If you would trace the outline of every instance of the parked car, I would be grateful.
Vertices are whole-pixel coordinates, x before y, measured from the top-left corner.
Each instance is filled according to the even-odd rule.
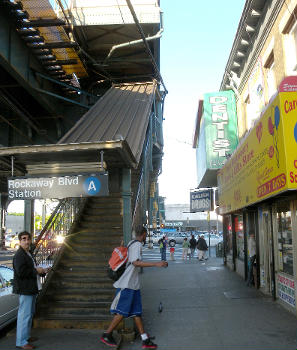
[[[12,269],[4,265],[0,265],[0,329],[4,328],[5,326],[14,321],[17,317],[18,307],[19,303],[19,299],[18,295],[12,293],[12,289],[13,271]]]
[[[210,237],[210,246],[216,246],[218,243],[223,241],[223,237],[215,234],[213,234],[211,232]],[[208,246],[209,244],[209,234],[207,233],[203,233],[204,238],[207,244]]]
[[[10,234],[5,234],[5,245],[6,247],[10,247],[10,244],[13,239],[16,235],[15,234],[9,233]]]
[[[10,248],[17,249],[18,249],[20,245],[19,242],[18,236],[15,236],[10,242]]]

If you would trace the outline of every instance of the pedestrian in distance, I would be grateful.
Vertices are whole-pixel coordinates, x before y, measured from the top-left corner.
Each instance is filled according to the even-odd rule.
[[[193,234],[192,233],[191,238],[189,242],[190,246],[190,258],[193,258],[194,256],[197,243],[197,242]]]
[[[40,276],[46,274],[48,270],[41,267],[37,267],[36,263],[30,251],[31,243],[31,234],[26,231],[18,233],[18,237],[20,246],[13,258],[13,268],[14,272],[13,289],[13,293],[19,295],[19,307],[17,317],[16,346],[18,348],[29,350],[36,347],[29,343],[38,339],[31,337],[31,331],[32,321],[35,310],[35,306],[36,298],[41,287]]]
[[[165,261],[167,260],[166,257],[167,241],[165,236],[164,235],[160,241],[160,246],[159,246],[160,248],[161,260]]]
[[[253,268],[256,258],[256,245],[255,236],[254,232],[251,232],[248,239],[248,254],[249,258],[248,263],[248,275],[247,286],[250,286],[254,284],[253,272]]]
[[[182,246],[182,260],[187,260],[187,257],[190,244],[189,243],[187,239],[188,238],[184,238],[184,240]]]
[[[202,234],[198,240],[197,244],[198,256],[199,261],[206,260],[207,260],[207,257],[205,257],[206,253],[206,252],[208,249],[207,243],[206,242],[204,238],[204,234],[203,236]]]
[[[146,241],[147,229],[144,227],[140,226],[136,228],[136,242],[128,247],[128,259],[125,271],[121,277],[112,285],[117,288],[115,297],[112,303],[110,310],[114,317],[106,331],[103,334],[100,339],[103,343],[111,347],[118,347],[113,337],[113,331],[124,318],[133,317],[136,326],[141,336],[143,349],[153,349],[157,348],[157,345],[153,343],[151,339],[144,330],[142,319],[141,317],[142,313],[142,308],[140,288],[139,272],[141,267],[167,267],[168,265],[167,261],[149,262],[142,261],[142,244]]]
[[[175,248],[174,247],[170,247],[170,258],[173,262],[175,260],[174,256]]]

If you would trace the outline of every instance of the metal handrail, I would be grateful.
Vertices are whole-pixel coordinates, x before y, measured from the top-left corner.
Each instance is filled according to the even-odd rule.
[[[83,206],[85,202],[85,198],[65,198],[60,201],[51,215],[35,242],[35,247],[33,254],[35,258],[38,265],[43,265],[52,266],[54,262],[55,258],[61,247],[65,238],[70,230],[72,225],[75,220],[77,215]]]

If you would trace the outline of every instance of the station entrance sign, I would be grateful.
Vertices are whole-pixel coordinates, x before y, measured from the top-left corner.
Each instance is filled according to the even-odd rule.
[[[12,200],[39,199],[53,198],[60,199],[70,197],[83,197],[102,196],[106,196],[109,194],[108,187],[108,172],[101,172],[101,173],[77,175],[68,175],[48,177],[31,177],[9,178],[8,181],[8,198]]]

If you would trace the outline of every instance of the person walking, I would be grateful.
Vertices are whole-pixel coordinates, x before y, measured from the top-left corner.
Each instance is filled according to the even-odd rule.
[[[190,246],[190,252],[191,250],[190,257],[191,258],[195,257],[194,256],[197,243],[197,242],[193,234],[192,233],[191,238],[189,242]]]
[[[187,257],[190,244],[189,243],[187,239],[188,238],[184,238],[184,240],[182,246],[182,260],[187,260]]]
[[[126,270],[120,278],[120,279],[115,282],[113,286],[117,288],[116,295],[111,306],[110,311],[114,316],[108,328],[101,336],[100,341],[111,347],[117,347],[117,345],[112,334],[114,330],[124,318],[133,317],[136,326],[141,336],[143,349],[153,349],[157,348],[157,345],[153,343],[151,339],[144,330],[142,319],[141,317],[142,313],[142,309],[140,288],[139,271],[141,267],[167,267],[168,265],[167,261],[149,262],[142,261],[142,243],[145,242],[147,231],[146,227],[140,226],[136,228],[136,242],[128,247],[128,258]]]
[[[160,241],[160,245],[159,248],[160,246],[161,259],[162,261],[166,261],[167,260],[166,257],[167,241],[165,236],[164,235]]]
[[[205,256],[206,252],[208,249],[207,243],[206,242],[204,238],[204,234],[203,236],[202,234],[198,240],[197,244],[198,256],[199,261],[206,260],[208,259]]]
[[[35,311],[35,304],[37,295],[40,289],[41,291],[40,275],[43,275],[47,273],[47,269],[41,267],[37,267],[34,259],[30,252],[31,240],[31,234],[26,231],[18,233],[18,237],[20,246],[13,258],[13,268],[14,272],[13,289],[13,293],[19,295],[19,307],[17,317],[16,347],[27,350],[33,349],[36,347],[29,343],[38,339],[30,336],[33,316]]]
[[[170,258],[173,262],[175,260],[174,256],[175,248],[174,247],[170,247]]]
[[[250,286],[254,284],[253,272],[253,268],[256,258],[256,245],[255,236],[254,232],[251,232],[248,239],[248,252],[249,256],[248,265],[248,275],[247,286]]]

